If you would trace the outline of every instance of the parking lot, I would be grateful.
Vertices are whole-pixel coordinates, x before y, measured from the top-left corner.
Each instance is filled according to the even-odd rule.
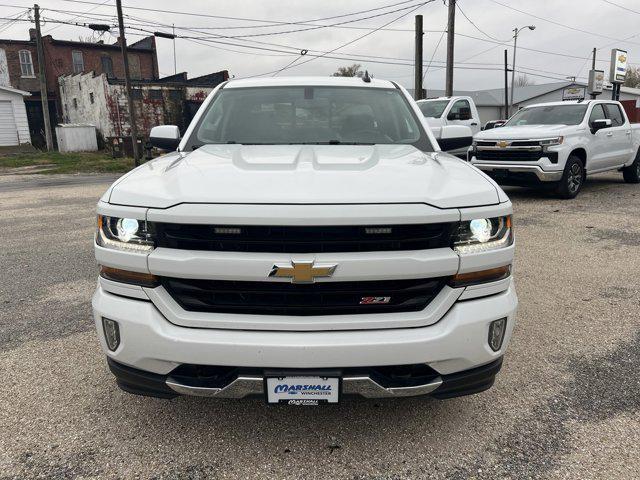
[[[90,301],[97,274],[92,248],[96,202],[113,177],[94,176],[0,176],[0,340],[0,479],[47,478],[353,478],[638,478],[640,470],[640,260],[640,187],[623,183],[620,173],[592,177],[578,198],[567,202],[532,190],[506,189],[514,204],[517,245],[515,272],[520,302],[517,330],[494,388],[479,395],[444,401],[419,398],[379,401],[348,399],[336,407],[304,408],[266,406],[261,400],[227,401],[185,397],[169,401],[129,395],[117,389],[98,344],[91,317]]]

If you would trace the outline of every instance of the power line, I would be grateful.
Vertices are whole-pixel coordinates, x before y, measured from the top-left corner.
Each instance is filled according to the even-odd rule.
[[[484,35],[490,39],[501,42],[508,42],[509,40],[510,39],[504,40],[502,40],[494,37],[484,31],[478,27],[478,25],[471,20],[463,10],[460,5],[459,1],[456,1],[456,6],[460,12],[471,25],[477,30]]]
[[[625,6],[621,5],[618,4],[608,0],[602,0],[603,2],[617,7],[630,12],[635,13],[640,15],[640,11],[635,10]]]
[[[568,29],[582,33],[617,41],[623,41],[623,40],[612,37],[595,32],[592,32],[568,25],[543,17],[518,9],[507,4],[502,3],[496,0],[490,0],[491,2],[512,10],[546,22]]]
[[[85,12],[82,13],[85,14],[89,13],[98,8],[110,2],[112,0],[104,0],[100,5],[94,6]],[[59,24],[42,33],[49,33],[63,25]],[[67,21],[72,21],[77,19],[81,17],[81,15],[79,14],[74,16],[67,19]]]
[[[331,50],[325,54],[320,55],[309,59],[309,60],[299,63],[295,65],[297,67],[310,62],[319,58],[325,57],[329,54],[333,53],[338,50],[354,43],[399,20],[409,14],[417,10],[421,7],[429,3],[431,3],[436,0],[428,0],[416,6],[412,9],[403,13],[399,16],[386,23],[381,26],[366,33],[350,41],[340,45]],[[248,78],[265,75],[275,72],[269,72],[261,74],[257,75],[254,75]],[[293,67],[293,65],[282,69],[280,71]]]

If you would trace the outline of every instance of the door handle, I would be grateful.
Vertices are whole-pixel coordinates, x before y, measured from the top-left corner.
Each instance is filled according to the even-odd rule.
[[[628,135],[631,135],[631,131],[627,131],[626,134],[626,135],[630,136]]]
[[[606,134],[607,137],[611,137],[614,135],[612,134],[614,133],[610,132]]]
[[[476,126],[479,124],[475,122],[473,122],[472,124],[471,122],[471,126]],[[630,132],[629,133],[630,135]]]

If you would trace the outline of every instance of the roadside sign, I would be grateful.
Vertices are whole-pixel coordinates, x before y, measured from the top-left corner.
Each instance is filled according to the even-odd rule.
[[[611,83],[623,83],[626,77],[628,61],[628,55],[626,51],[618,49],[612,49],[611,53],[611,57],[610,72],[609,79]]]
[[[585,98],[585,87],[573,86],[575,87],[568,87],[563,89],[562,94],[562,101],[569,100],[581,100]]]
[[[604,70],[589,70],[589,76],[587,92],[591,95],[598,95],[603,92],[604,76]]]

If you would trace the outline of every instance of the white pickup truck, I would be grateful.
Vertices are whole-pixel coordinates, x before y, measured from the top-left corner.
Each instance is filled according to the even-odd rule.
[[[515,246],[511,223],[512,203],[491,179],[464,161],[442,152],[417,106],[405,90],[393,82],[367,78],[301,77],[235,80],[218,85],[203,104],[182,139],[176,126],[158,126],[151,131],[151,143],[170,152],[137,168],[115,182],[100,199],[94,251],[101,270],[92,306],[99,339],[120,388],[132,393],[162,397],[187,395],[233,399],[258,394],[271,403],[305,404],[336,403],[345,395],[392,398],[428,394],[440,399],[480,392],[492,386],[514,328],[517,298],[511,272]]]
[[[589,100],[577,102],[555,102],[528,106],[515,113],[504,126],[476,134],[468,156],[471,163],[503,185],[529,186],[533,185],[553,187],[561,198],[573,198],[578,194],[587,175],[614,170],[622,171],[625,182],[640,183],[640,124],[630,124],[626,114],[619,102],[603,100]]]
[[[464,126],[470,128],[473,136],[481,130],[481,122],[477,108],[472,98],[467,96],[453,96],[416,101],[419,107],[434,135],[441,144],[441,148],[451,154],[465,158],[467,150],[471,143],[471,139],[465,139],[460,135],[459,139],[456,143],[449,140],[445,142],[440,141],[443,132],[442,127],[451,126]]]

